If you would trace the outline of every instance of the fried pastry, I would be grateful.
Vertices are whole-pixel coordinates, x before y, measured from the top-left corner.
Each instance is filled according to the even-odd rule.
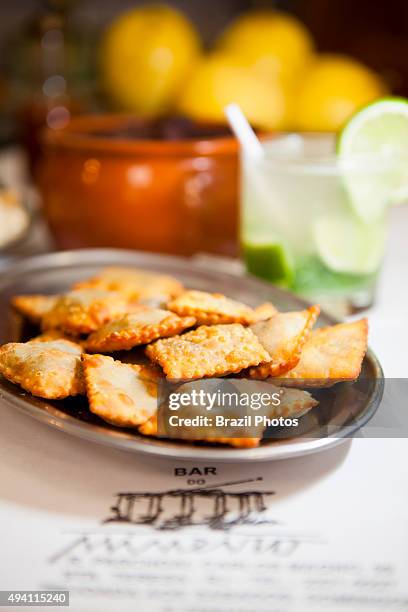
[[[22,388],[36,396],[48,399],[62,399],[84,393],[84,383],[82,372],[81,355],[82,351],[81,347],[72,342],[64,340],[58,340],[47,342],[10,343],[0,347],[0,372],[9,380],[14,383],[19,384]]]
[[[63,337],[59,337],[59,338],[55,335],[50,333],[50,334],[45,333],[32,339],[27,342],[27,344],[34,344],[41,343],[44,350],[53,348],[69,352],[76,355],[81,355],[83,352],[83,348],[80,342],[76,342],[71,339],[73,338]]]
[[[256,315],[253,309],[246,305],[236,301],[232,300],[221,294],[190,290],[183,293],[167,304],[167,308],[180,316],[194,316],[198,324],[207,325],[235,323],[248,324],[256,321]]]
[[[11,301],[12,306],[20,313],[35,323],[40,323],[45,314],[49,312],[54,306],[60,296],[36,295],[20,295],[18,296],[14,296]]]
[[[86,386],[90,409],[92,412],[111,424],[122,427],[133,427],[143,424],[157,412],[157,386],[160,375],[157,369],[151,366],[141,366],[121,363],[108,356],[96,354],[97,355],[83,355],[83,363]]]
[[[281,416],[287,418],[297,418],[305,414],[320,403],[312,397],[308,392],[302,390],[292,389],[284,389],[281,398],[281,404],[277,407],[272,407],[267,412],[268,417],[272,419],[277,418]],[[235,447],[248,448],[258,447],[265,433],[265,428],[259,425],[256,437],[245,437],[227,438],[221,437],[215,438],[207,437],[204,441],[231,445]]]
[[[254,308],[255,318],[254,316],[255,321],[263,321],[269,319],[274,316],[279,312],[274,305],[270,302],[266,302]]]
[[[252,448],[258,446],[261,438],[221,438],[210,438],[202,438],[199,440],[203,441],[227,445],[244,448]],[[154,415],[146,422],[138,427],[139,434],[140,433],[147,436],[158,437],[158,424],[157,415]],[[185,437],[181,437],[181,439],[186,439]],[[197,441],[198,437],[193,439]]]
[[[80,341],[76,338],[65,333],[61,330],[57,329],[51,329],[44,332],[39,335],[34,337],[29,340],[31,342],[47,342],[51,341],[62,340],[72,342],[78,346],[82,346],[82,341]]]
[[[140,425],[138,427],[138,431],[144,435],[149,436],[157,437],[158,435],[158,430],[157,413],[152,416],[146,421]]]
[[[87,350],[93,352],[111,352],[123,350],[128,350],[140,344],[146,344],[162,337],[167,337],[175,335],[188,328],[194,326],[196,321],[194,317],[181,317],[169,311],[146,307],[133,314],[128,314],[105,325],[89,336],[86,345]]]
[[[366,318],[352,323],[343,323],[318,329],[312,332],[305,343],[298,363],[295,368],[280,377],[285,380],[285,385],[296,381],[303,386],[312,387],[323,387],[330,386],[340,381],[355,380],[359,376],[363,359],[367,349],[368,323]]]
[[[183,291],[183,285],[176,279],[167,275],[157,274],[133,268],[119,267],[108,267],[101,270],[96,276],[76,284],[73,289],[93,288],[111,291],[117,291],[123,294],[130,300],[153,300],[166,302],[172,297],[177,295]]]
[[[283,417],[299,418],[308,412],[319,404],[317,400],[311,396],[309,392],[299,389],[281,388],[280,404],[277,406],[272,406],[268,416],[273,418],[282,416]]]
[[[119,293],[95,289],[85,289],[81,290],[76,290],[60,296],[52,309],[45,314],[42,320],[42,328],[45,330],[56,328],[61,329],[69,334],[76,335],[91,333],[110,321],[124,315],[128,310],[128,302],[126,298]]]
[[[238,427],[231,427],[232,436],[217,436],[217,427],[212,425],[208,426],[198,426],[194,428],[194,437],[192,438],[189,428],[178,427],[171,429],[170,438],[176,438],[173,434],[177,431],[177,437],[186,440],[190,439],[228,445],[243,448],[258,447],[265,431],[265,425],[261,424],[256,426],[250,426],[246,430]],[[302,390],[281,388],[281,400],[279,406],[272,405],[263,407],[262,414],[270,418],[287,417],[293,418],[302,416],[313,408],[318,405],[318,401],[313,398],[308,392]],[[158,417],[156,413],[147,421],[137,428],[142,435],[158,437]],[[183,417],[194,418],[204,410],[194,407],[193,411],[187,413],[183,409]],[[229,416],[237,418],[244,415],[239,409],[235,414],[230,411]],[[267,393],[271,394],[279,389],[269,386]],[[242,432],[250,433],[251,437],[238,435]],[[225,408],[220,411],[225,414]]]
[[[232,373],[238,372],[252,365],[256,365],[270,360],[269,354],[262,346],[251,330],[239,324],[202,326],[183,335],[157,341],[146,348],[146,353],[150,359],[160,364],[168,379],[194,379],[213,376],[221,376]]]
[[[277,376],[294,368],[299,361],[302,348],[320,312],[319,306],[315,305],[303,311],[280,313],[265,321],[260,321],[250,326],[262,345],[267,351],[271,358],[270,362],[250,368],[249,375],[253,378],[263,379],[272,376]]]

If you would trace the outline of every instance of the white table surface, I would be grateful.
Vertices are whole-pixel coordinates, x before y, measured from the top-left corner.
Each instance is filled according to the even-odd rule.
[[[369,314],[370,326],[370,343],[380,359],[384,368],[385,376],[408,378],[408,363],[404,356],[408,345],[408,205],[404,205],[391,210],[391,218],[390,233],[386,257],[378,288],[376,303]]]
[[[406,439],[354,439],[324,453],[287,461],[251,465],[213,464],[217,473],[204,478],[211,487],[226,481],[263,478],[255,484],[234,485],[227,490],[238,492],[254,488],[275,494],[265,495],[266,511],[255,513],[253,521],[221,532],[202,524],[171,531],[160,529],[160,525],[145,525],[102,523],[110,514],[117,492],[165,491],[198,486],[200,477],[175,476],[175,468],[204,470],[204,465],[151,459],[88,443],[52,429],[0,404],[0,589],[70,588],[72,611],[131,610],[210,612],[228,611],[278,612],[408,610],[408,478],[408,443]],[[407,377],[408,312],[408,206],[393,210],[389,246],[375,306],[369,314],[371,345],[382,363],[386,377]],[[164,515],[179,512],[177,498],[167,499]],[[209,512],[200,506],[195,514]]]

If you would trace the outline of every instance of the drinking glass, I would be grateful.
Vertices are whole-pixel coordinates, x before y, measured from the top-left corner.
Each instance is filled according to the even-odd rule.
[[[258,158],[242,152],[241,219],[241,242],[244,259],[249,272],[290,290],[309,300],[318,301],[341,315],[368,307],[373,301],[374,291],[385,248],[389,201],[393,192],[398,186],[393,156],[359,155],[343,160],[335,153],[335,136],[314,134],[284,134],[262,141],[264,155]]]

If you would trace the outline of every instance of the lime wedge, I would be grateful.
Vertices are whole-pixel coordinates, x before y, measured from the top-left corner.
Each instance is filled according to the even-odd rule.
[[[393,98],[389,97],[370,104],[353,116],[340,133],[337,145],[337,149],[343,173],[345,187],[349,195],[351,205],[362,221],[371,222],[382,217],[389,203],[406,198],[408,182],[408,100],[401,98]]]
[[[372,224],[366,224],[348,214],[329,215],[318,218],[314,225],[313,230],[317,252],[321,260],[330,270],[341,273],[362,274],[370,274],[377,270],[383,257],[385,240],[385,225],[380,222]]]
[[[243,250],[244,258],[248,271],[254,275],[269,281],[287,286],[293,281],[293,266],[286,248],[280,242],[259,242],[249,241],[243,243]]]

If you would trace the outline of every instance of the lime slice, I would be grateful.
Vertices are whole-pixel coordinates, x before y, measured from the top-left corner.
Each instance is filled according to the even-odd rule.
[[[337,150],[342,168],[345,187],[348,192],[351,204],[358,216],[365,222],[371,222],[382,217],[388,205],[392,202],[405,198],[408,184],[408,99],[390,97],[372,103],[353,116],[340,133],[337,145]]]
[[[367,224],[346,214],[329,215],[321,217],[315,222],[313,230],[317,251],[320,258],[329,269],[336,272],[358,274],[370,274],[377,270],[383,257],[385,240],[385,227],[383,223]]]
[[[260,242],[248,241],[243,243],[243,249],[244,259],[246,263],[247,269],[251,274],[275,283],[287,286],[293,281],[293,267],[288,252],[282,244],[277,242]]]

